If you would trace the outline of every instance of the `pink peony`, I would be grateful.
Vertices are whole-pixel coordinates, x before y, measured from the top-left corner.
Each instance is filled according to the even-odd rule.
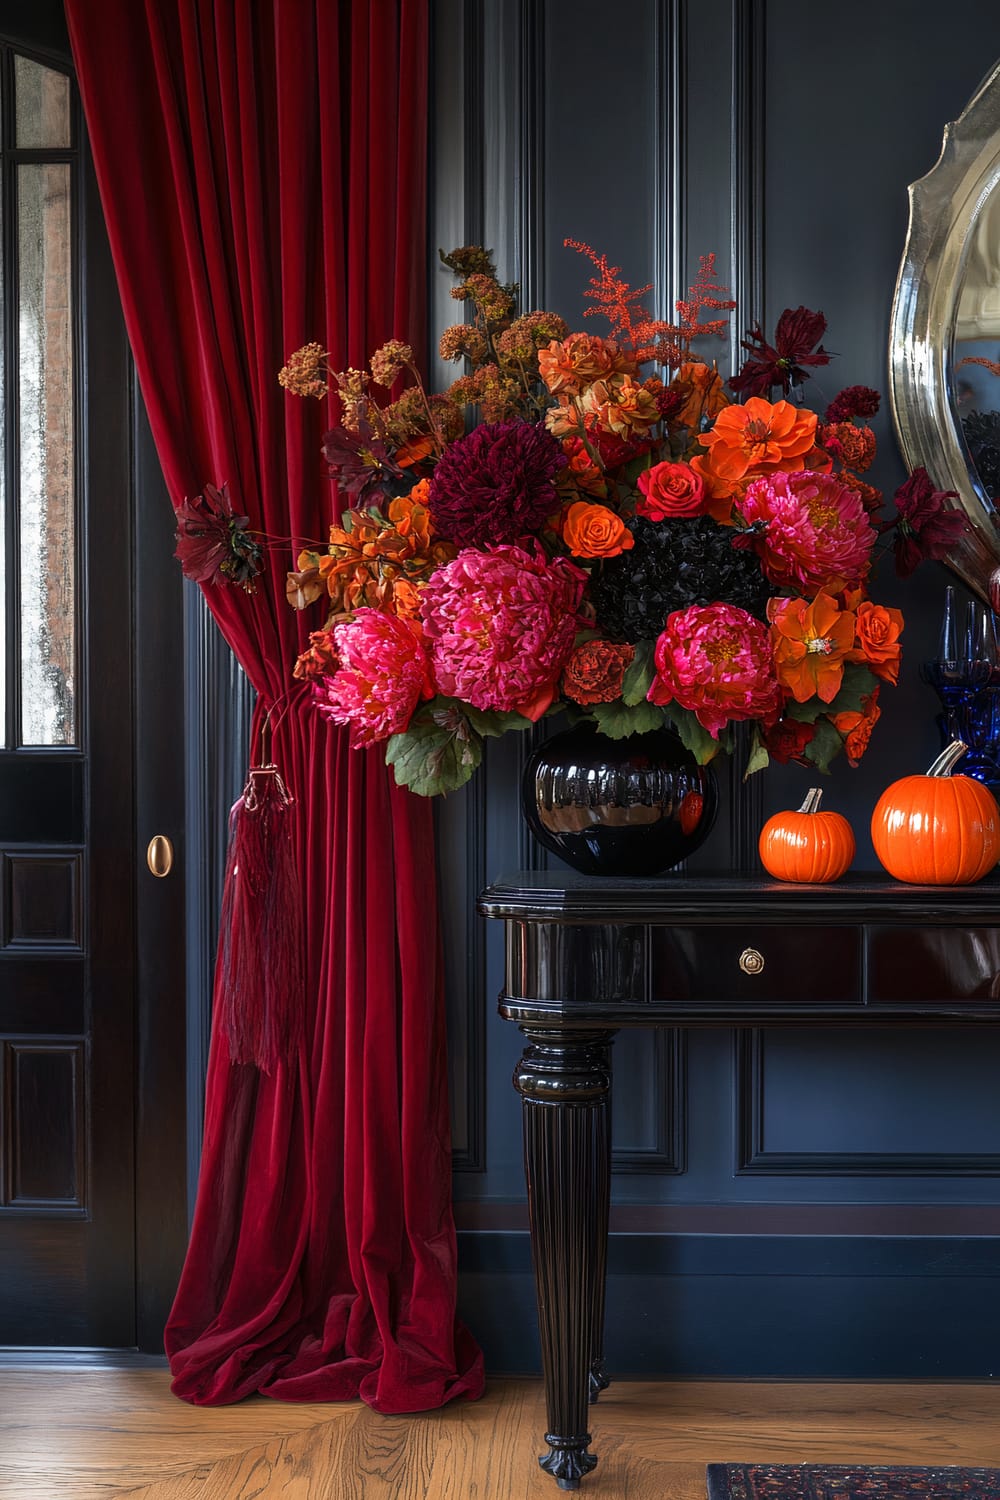
[[[436,685],[441,693],[464,701],[481,710],[517,711],[536,718],[551,701],[556,680],[572,649],[578,625],[577,614],[586,575],[566,558],[547,559],[540,549],[533,555],[516,546],[500,546],[484,552],[468,548],[434,574],[422,590],[420,607]]]
[[[811,595],[824,587],[834,592],[856,584],[867,574],[876,535],[858,493],[834,477],[817,471],[774,472],[749,483],[739,511],[746,523],[759,529],[744,541],[758,551],[766,577],[779,586],[790,584]]]
[[[341,666],[333,675],[321,676],[313,682],[313,700],[320,713],[335,723],[351,725],[351,747],[369,746],[405,730],[420,700],[432,696],[429,662],[420,637],[405,620],[372,608],[360,608],[352,621],[338,625],[333,632]]]
[[[782,695],[775,675],[771,642],[767,626],[742,609],[722,602],[692,607],[669,614],[655,647],[656,675],[646,697],[655,704],[675,703],[692,712],[715,739],[728,721],[758,719],[772,723],[781,715]]]

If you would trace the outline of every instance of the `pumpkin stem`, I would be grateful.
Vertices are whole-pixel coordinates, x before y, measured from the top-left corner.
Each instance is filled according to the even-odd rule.
[[[813,813],[818,812],[822,798],[822,788],[810,788],[801,807],[799,813]]]
[[[954,767],[968,747],[964,742],[956,739],[949,744],[935,760],[928,770],[927,775],[933,777],[946,777],[950,776]]]

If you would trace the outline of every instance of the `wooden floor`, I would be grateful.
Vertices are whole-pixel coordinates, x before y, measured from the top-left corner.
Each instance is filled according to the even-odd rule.
[[[361,1405],[282,1405],[262,1398],[213,1411],[192,1408],[171,1397],[165,1371],[57,1371],[0,1369],[0,1496],[15,1500],[92,1500],[125,1495],[132,1500],[415,1500],[557,1500],[558,1487],[536,1467],[544,1416],[541,1387],[535,1381],[493,1381],[484,1400],[406,1419],[381,1417]],[[903,1385],[624,1382],[610,1387],[594,1410],[592,1428],[599,1465],[581,1486],[580,1496],[602,1500],[705,1500],[704,1467],[709,1460],[1000,1464],[1000,1384]]]

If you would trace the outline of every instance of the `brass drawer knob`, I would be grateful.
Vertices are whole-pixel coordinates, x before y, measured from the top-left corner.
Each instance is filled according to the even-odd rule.
[[[147,865],[150,872],[157,878],[165,878],[170,872],[172,867],[174,854],[172,842],[167,835],[155,835],[147,847]]]
[[[753,948],[746,948],[739,957],[739,966],[742,972],[749,975],[757,975],[763,970],[765,961],[761,953]]]

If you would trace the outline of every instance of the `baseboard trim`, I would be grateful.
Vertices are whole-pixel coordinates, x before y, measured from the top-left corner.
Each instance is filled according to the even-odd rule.
[[[98,1369],[102,1370],[167,1369],[166,1356],[145,1353],[135,1349],[112,1349],[46,1346],[40,1347],[18,1346],[0,1346],[0,1370],[20,1369],[73,1370]]]

